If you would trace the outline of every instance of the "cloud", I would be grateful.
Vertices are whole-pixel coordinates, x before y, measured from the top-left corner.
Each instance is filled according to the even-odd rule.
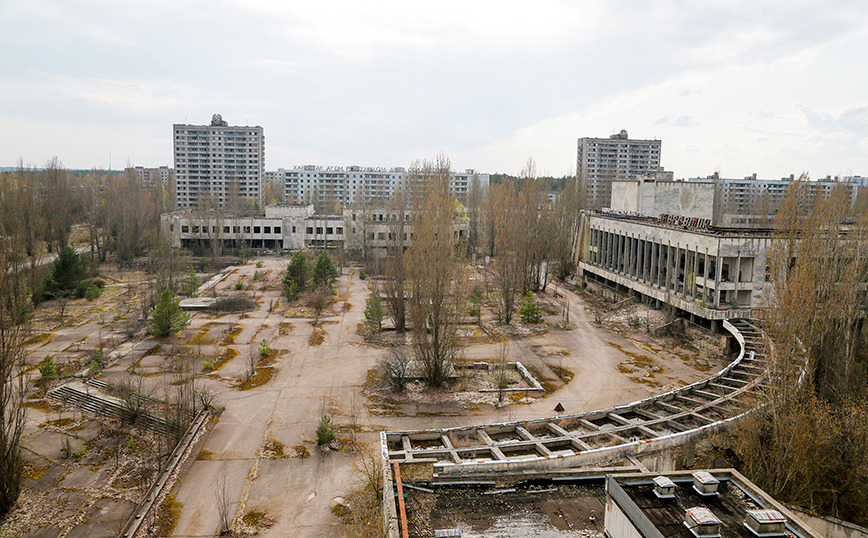
[[[696,120],[688,116],[682,116],[675,118],[668,116],[655,120],[655,124],[660,125],[671,125],[677,127],[692,127],[698,124],[697,123]]]
[[[815,110],[801,103],[796,103],[792,106],[802,112],[807,120],[809,125],[828,133],[839,133],[851,135],[861,138],[868,137],[868,105],[846,109],[835,115],[825,112]]]

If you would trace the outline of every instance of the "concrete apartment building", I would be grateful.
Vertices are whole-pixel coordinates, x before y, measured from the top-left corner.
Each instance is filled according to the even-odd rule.
[[[305,165],[287,169],[281,168],[273,172],[267,172],[268,178],[278,181],[283,180],[286,201],[300,203],[323,203],[338,202],[345,207],[352,205],[359,201],[375,202],[387,200],[407,184],[407,170],[402,167],[389,168],[350,166],[345,167],[335,166],[326,167],[311,165]],[[462,172],[453,172],[451,189],[461,203],[466,204],[469,191],[474,180],[478,181],[481,187],[487,188],[491,177],[469,168]]]
[[[264,172],[264,139],[263,128],[259,126],[231,126],[218,114],[214,114],[210,125],[173,124],[173,140],[175,171],[175,203],[178,208],[193,208],[205,206],[223,206],[231,203],[233,197],[247,200],[259,207],[262,203],[262,183]]]
[[[162,166],[155,168],[147,168],[140,166],[129,168],[125,168],[125,173],[130,174],[134,174],[138,182],[143,185],[149,187],[159,184],[166,186],[170,185],[170,181],[174,174],[174,170],[166,166]]]
[[[576,170],[578,186],[586,195],[590,207],[597,208],[610,207],[612,199],[611,183],[615,180],[625,180],[656,174],[662,171],[660,163],[661,140],[651,140],[629,139],[626,129],[608,138],[596,138],[586,137],[578,139],[577,165]]]

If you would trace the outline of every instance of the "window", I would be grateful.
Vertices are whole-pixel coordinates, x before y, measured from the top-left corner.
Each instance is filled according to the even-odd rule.
[[[342,235],[344,232],[342,227],[337,227],[336,232],[338,235]]]
[[[225,233],[229,233],[230,231],[230,227],[228,226],[224,226],[223,228],[223,232]]]
[[[326,230],[327,235],[333,235],[334,231],[332,227],[327,227]]]
[[[185,225],[182,225],[181,228],[181,232],[184,233],[189,233],[189,227]]]
[[[323,228],[321,227],[316,227],[316,233],[317,235],[321,235],[323,232]]]
[[[253,232],[257,234],[261,233],[261,227],[259,226],[254,226],[253,228]]]
[[[233,226],[233,233],[237,234],[240,233],[240,226]]]
[[[379,232],[377,238],[380,240],[385,240],[385,233],[383,232]]]
[[[244,233],[249,234],[251,230],[251,227],[249,226],[244,226]]]
[[[271,233],[271,227],[269,226],[265,226],[264,229],[264,233],[269,234]]]
[[[280,234],[281,232],[281,228],[279,227],[274,227],[274,233],[276,234]],[[293,226],[293,228],[293,233],[295,230]]]
[[[313,228],[311,227],[307,227],[306,229],[306,233],[310,235],[314,234],[313,233]]]
[[[194,226],[193,228],[193,232],[194,234],[198,234],[200,230],[200,227],[198,226]]]

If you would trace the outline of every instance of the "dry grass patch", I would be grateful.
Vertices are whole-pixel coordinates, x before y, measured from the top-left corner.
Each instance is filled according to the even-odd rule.
[[[313,330],[309,338],[308,342],[310,346],[317,346],[321,345],[324,341],[327,334],[325,330],[320,326],[316,326]]]

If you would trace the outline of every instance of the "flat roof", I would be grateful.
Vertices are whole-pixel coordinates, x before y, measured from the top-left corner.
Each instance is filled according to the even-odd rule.
[[[693,488],[694,480],[690,475],[676,476],[669,475],[676,485],[674,498],[661,498],[654,494],[654,483],[651,477],[612,477],[630,499],[665,538],[696,538],[684,523],[688,509],[701,508],[706,510],[720,521],[720,534],[725,537],[756,538],[756,534],[745,526],[749,510],[765,510],[773,507],[764,505],[762,500],[749,493],[749,488],[740,486],[734,478],[727,476],[716,477],[720,482],[717,495],[711,496],[702,495]],[[789,525],[785,535],[790,538],[801,538],[803,535],[793,531],[792,521],[788,520]]]

